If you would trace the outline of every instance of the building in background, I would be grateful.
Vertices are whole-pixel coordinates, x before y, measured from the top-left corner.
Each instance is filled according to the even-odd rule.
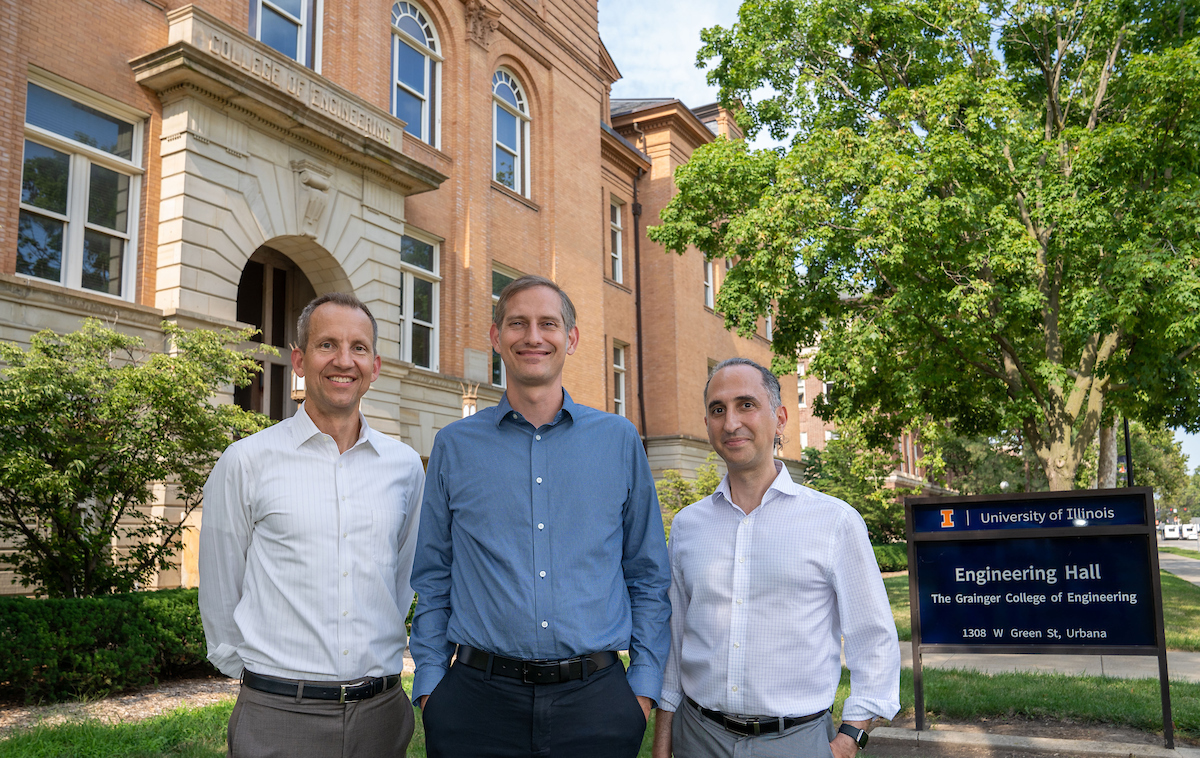
[[[8,52],[0,70],[0,246],[0,338],[24,343],[37,330],[71,331],[90,315],[161,345],[163,319],[191,327],[256,326],[281,357],[265,357],[258,381],[223,398],[279,419],[292,415],[302,394],[286,358],[300,310],[313,295],[336,290],[356,293],[379,318],[383,371],[362,405],[372,425],[428,455],[437,430],[475,408],[498,403],[506,377],[487,337],[495,297],[506,282],[527,272],[549,276],[568,289],[579,311],[580,347],[566,367],[565,384],[577,401],[626,416],[644,436],[654,469],[692,472],[709,452],[703,425],[702,390],[712,364],[736,354],[769,363],[768,324],[751,340],[730,334],[712,308],[725,270],[695,252],[669,256],[644,235],[674,191],[672,170],[717,134],[738,135],[729,115],[714,105],[693,111],[676,100],[609,101],[611,86],[621,75],[599,39],[595,0],[201,0],[193,4],[169,0],[0,0],[0,42]],[[158,586],[194,585],[194,529],[189,530],[180,569],[158,576]],[[797,466],[803,441],[798,423],[781,453]],[[784,403],[797,407],[796,381],[784,377]],[[154,506],[163,516],[180,517],[181,510],[169,500]],[[21,590],[0,573],[0,593]]]

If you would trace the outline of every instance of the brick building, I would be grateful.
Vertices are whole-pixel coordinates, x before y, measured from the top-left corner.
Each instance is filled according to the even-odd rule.
[[[580,347],[566,366],[565,384],[577,401],[627,416],[645,437],[653,468],[693,471],[709,451],[703,426],[702,389],[710,365],[734,354],[769,362],[768,324],[751,340],[728,333],[711,306],[725,270],[696,253],[669,256],[644,236],[673,192],[672,170],[718,133],[738,137],[729,116],[714,105],[692,111],[676,100],[609,101],[610,88],[621,75],[598,36],[596,0],[200,0],[193,5],[174,0],[0,0],[0,100],[0,301],[0,338],[25,342],[37,329],[72,330],[89,314],[161,344],[161,319],[191,327],[258,326],[266,343],[285,348],[293,341],[297,313],[315,293],[351,290],[370,305],[380,322],[381,376],[363,402],[372,425],[429,455],[435,431],[463,415],[465,406],[497,403],[505,377],[487,339],[493,300],[504,283],[526,272],[552,277],[567,289],[579,309]],[[281,419],[294,412],[293,381],[284,349],[280,358],[266,357],[259,382],[226,398]],[[158,577],[160,586],[195,583],[191,531],[180,570]],[[791,467],[801,456],[799,424],[781,451]],[[797,408],[796,378],[784,377],[784,403]],[[170,517],[179,511],[168,502],[155,506]],[[0,592],[16,590],[2,574]]]

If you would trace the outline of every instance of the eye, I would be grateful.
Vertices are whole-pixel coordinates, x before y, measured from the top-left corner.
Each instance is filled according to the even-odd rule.
[[[320,342],[319,349],[324,350],[331,350],[335,348],[332,343],[328,341]]]

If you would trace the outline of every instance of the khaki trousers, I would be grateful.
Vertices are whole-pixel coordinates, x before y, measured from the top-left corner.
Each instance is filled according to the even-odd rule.
[[[415,724],[412,706],[402,686],[365,700],[343,704],[332,701],[301,699],[262,692],[243,685],[228,724],[227,742],[229,758],[402,758],[413,733]]]

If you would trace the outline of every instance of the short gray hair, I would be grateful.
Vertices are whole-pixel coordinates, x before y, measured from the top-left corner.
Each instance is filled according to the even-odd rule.
[[[549,288],[558,294],[561,300],[561,314],[565,331],[568,332],[576,326],[576,313],[574,305],[564,290],[555,282],[547,278],[535,275],[525,275],[511,282],[503,288],[494,309],[493,322],[498,328],[502,327],[508,301],[518,293],[531,288],[540,286]]]
[[[767,392],[771,411],[775,412],[782,404],[780,383],[778,379],[770,370],[747,358],[733,357],[722,361],[716,365],[710,373],[704,389],[704,400],[706,407],[709,387],[712,378],[719,371],[730,366],[748,366],[758,371],[764,388]]]
[[[372,328],[372,353],[378,355],[378,324],[370,309],[358,298],[351,293],[330,292],[313,299],[303,310],[297,321],[297,347],[302,351],[307,351],[311,318],[314,311],[323,304],[330,303],[346,307],[359,309],[369,318]]]

